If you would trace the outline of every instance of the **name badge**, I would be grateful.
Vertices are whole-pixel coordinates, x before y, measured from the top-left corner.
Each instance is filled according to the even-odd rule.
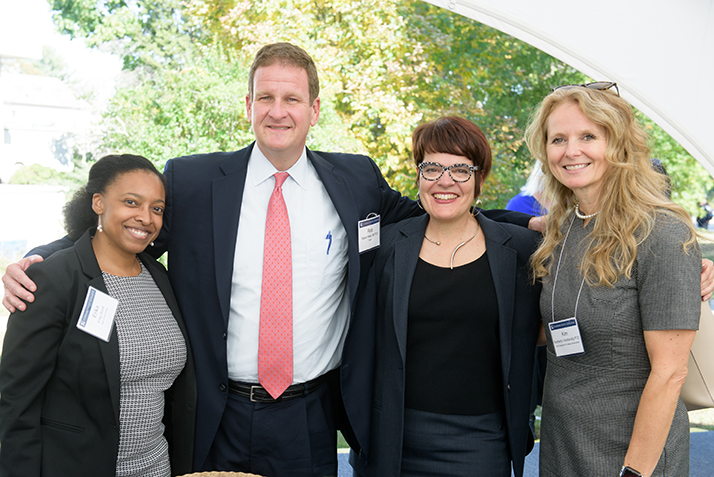
[[[380,247],[380,216],[373,213],[370,213],[367,218],[358,222],[358,236],[359,254]]]
[[[118,300],[99,290],[90,286],[77,324],[77,328],[108,343],[110,337],[118,304]]]
[[[560,357],[584,354],[584,350],[578,324],[577,319],[574,317],[554,322],[548,323],[554,348],[557,356]]]

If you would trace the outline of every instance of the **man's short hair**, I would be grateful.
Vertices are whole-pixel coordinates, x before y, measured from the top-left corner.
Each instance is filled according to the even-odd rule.
[[[316,67],[314,61],[306,51],[299,47],[290,43],[284,42],[265,45],[258,51],[250,68],[248,91],[250,100],[253,101],[254,89],[254,79],[255,73],[258,68],[272,65],[278,63],[285,66],[289,66],[302,69],[306,71],[308,77],[308,81],[310,98],[311,105],[319,95],[320,86]]]

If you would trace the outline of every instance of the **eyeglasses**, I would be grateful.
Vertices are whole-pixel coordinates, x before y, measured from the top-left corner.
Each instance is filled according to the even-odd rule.
[[[599,82],[595,82],[584,84],[574,84],[564,85],[553,88],[551,92],[553,92],[559,89],[568,89],[578,87],[582,87],[601,91],[605,91],[614,88],[617,96],[620,96],[619,89],[615,82],[608,82],[603,81]]]
[[[431,181],[438,181],[446,170],[453,181],[458,182],[464,182],[468,181],[475,170],[479,170],[479,167],[466,164],[455,164],[448,167],[445,167],[438,163],[430,162],[421,162],[418,167],[422,177],[426,180]]]

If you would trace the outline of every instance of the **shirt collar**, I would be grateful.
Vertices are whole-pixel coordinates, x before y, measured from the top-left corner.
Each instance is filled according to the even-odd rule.
[[[248,174],[251,178],[252,182],[256,186],[267,180],[277,172],[279,172],[265,156],[256,143],[252,150],[248,166]],[[309,165],[306,155],[306,148],[303,148],[301,155],[297,162],[287,171],[292,179],[304,190],[307,183]]]

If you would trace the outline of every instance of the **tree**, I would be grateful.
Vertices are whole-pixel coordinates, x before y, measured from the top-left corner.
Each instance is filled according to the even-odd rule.
[[[660,159],[665,166],[672,186],[672,200],[683,206],[695,217],[699,214],[698,202],[707,198],[707,192],[714,187],[714,181],[711,176],[700,163],[695,160],[685,149],[645,115],[637,111],[638,119],[645,129],[650,137],[651,157]]]
[[[533,107],[556,85],[586,82],[588,78],[554,58],[503,33],[420,0],[366,0],[359,2],[343,0],[156,0],[53,0],[57,22],[65,32],[89,38],[92,44],[110,47],[124,58],[125,68],[134,72],[136,82],[118,92],[107,114],[109,128],[105,147],[135,149],[164,161],[167,157],[210,150],[235,149],[251,141],[243,104],[247,69],[256,51],[267,42],[288,41],[301,45],[313,56],[320,70],[322,110],[319,126],[312,130],[310,148],[365,153],[373,157],[392,186],[413,196],[416,172],[410,158],[411,131],[420,123],[444,115],[464,116],[480,125],[492,144],[494,165],[482,196],[485,207],[503,207],[524,181],[533,163],[523,143],[523,133]],[[694,164],[680,148],[672,167],[683,190],[701,188],[695,176],[685,173]],[[657,132],[658,151],[677,151],[671,138]],[[666,166],[671,159],[662,154]]]
[[[60,31],[74,37],[85,37],[89,46],[101,46],[121,56],[126,69],[146,68],[179,67],[190,63],[196,53],[194,46],[204,38],[201,28],[181,13],[185,2],[181,0],[48,0],[54,12],[53,18]]]
[[[248,143],[252,138],[247,120],[240,112],[242,107],[241,98],[238,92],[242,90],[246,71],[240,64],[232,64],[219,58],[207,56],[193,65],[178,69],[164,69],[147,74],[135,75],[131,83],[118,90],[104,115],[105,147],[121,152],[133,152],[146,156],[161,166],[169,159],[177,156],[217,150],[230,150]]]

